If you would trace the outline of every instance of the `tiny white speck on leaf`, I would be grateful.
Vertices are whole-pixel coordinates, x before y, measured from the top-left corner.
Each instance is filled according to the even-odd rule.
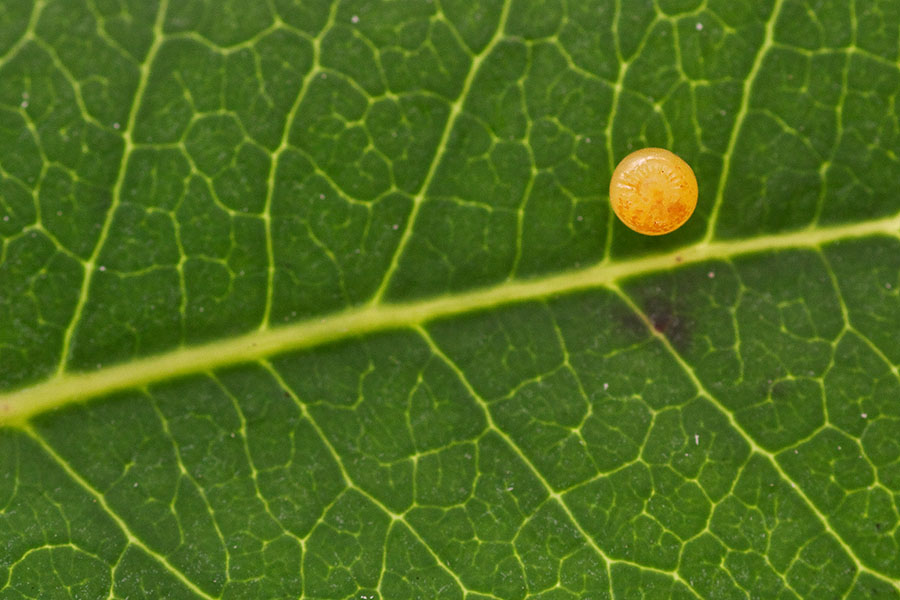
[[[798,454],[798,450],[796,448],[794,451],[795,454]]]
[[[29,104],[27,100],[23,100],[21,103],[21,108],[27,108]]]
[[[699,445],[699,434],[695,434],[694,437],[695,441],[695,445]]]
[[[399,227],[399,225],[397,224],[393,224],[392,227],[393,230],[397,230]]]
[[[325,79],[327,78],[327,74],[326,73],[322,73],[320,76],[321,79]]]
[[[105,272],[106,268],[106,267],[102,265],[100,266],[99,267],[99,271],[104,272]]]
[[[583,216],[579,215],[576,218],[577,221],[583,221]]]
[[[608,390],[609,386],[609,384],[608,383],[604,383],[603,386],[604,391]]]
[[[709,273],[708,271],[707,277],[711,279],[715,277],[715,272],[711,271]]]
[[[892,289],[892,285],[890,283],[886,283],[885,286],[886,289]]]
[[[325,195],[323,194],[319,194],[319,198],[321,199],[325,199]]]
[[[867,417],[867,413],[861,413],[861,418],[866,419]]]
[[[355,24],[359,22],[359,18],[357,15],[353,15],[351,18],[351,22]]]
[[[120,124],[117,122],[116,122],[112,124],[112,127],[117,130],[120,128]]]
[[[7,222],[9,221],[9,217],[10,216],[6,215],[3,217],[3,221],[7,221]]]
[[[587,143],[591,143],[591,138],[587,137],[586,139],[585,137],[585,142]]]
[[[701,31],[703,28],[703,24],[699,22],[695,25],[697,31]]]

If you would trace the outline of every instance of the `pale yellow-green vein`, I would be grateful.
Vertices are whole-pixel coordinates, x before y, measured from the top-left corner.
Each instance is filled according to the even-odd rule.
[[[20,423],[37,414],[63,405],[173,378],[211,371],[223,367],[382,331],[410,328],[437,319],[608,285],[631,277],[710,260],[728,260],[747,254],[794,248],[814,248],[836,241],[876,235],[900,238],[900,214],[891,217],[843,226],[762,236],[747,240],[700,243],[667,253],[595,265],[582,269],[529,280],[508,281],[490,287],[402,303],[367,305],[281,327],[252,332],[196,346],[176,349],[160,354],[84,373],[63,373],[34,386],[0,395],[0,424]]]

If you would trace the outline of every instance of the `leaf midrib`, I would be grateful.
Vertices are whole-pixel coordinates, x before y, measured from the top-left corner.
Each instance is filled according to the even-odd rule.
[[[585,268],[534,279],[506,281],[489,287],[402,303],[369,304],[324,316],[318,316],[290,325],[256,331],[190,347],[185,347],[88,372],[64,373],[32,386],[0,395],[0,425],[23,423],[37,414],[69,404],[173,378],[211,371],[224,367],[382,331],[412,328],[441,318],[533,300],[539,300],[575,291],[600,288],[633,277],[712,260],[729,260],[739,256],[781,249],[812,249],[843,240],[878,235],[900,238],[900,217],[900,213],[890,217],[841,226],[776,234],[735,241],[701,242],[670,252],[614,262],[604,261]]]

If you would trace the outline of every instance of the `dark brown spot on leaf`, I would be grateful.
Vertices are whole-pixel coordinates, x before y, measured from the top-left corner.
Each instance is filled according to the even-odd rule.
[[[686,350],[690,343],[691,335],[694,328],[692,320],[669,299],[661,296],[654,296],[645,301],[644,310],[655,331],[665,336],[676,350],[680,352]]]

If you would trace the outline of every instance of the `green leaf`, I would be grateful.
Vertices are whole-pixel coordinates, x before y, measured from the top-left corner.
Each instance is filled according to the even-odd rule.
[[[900,598],[900,126],[900,6],[893,0],[809,3],[798,0],[282,0],[23,0],[0,2],[0,598],[601,599]],[[607,184],[618,159],[644,145],[671,148],[694,166],[701,190],[697,212],[683,228],[663,238],[637,236],[608,209]]]

